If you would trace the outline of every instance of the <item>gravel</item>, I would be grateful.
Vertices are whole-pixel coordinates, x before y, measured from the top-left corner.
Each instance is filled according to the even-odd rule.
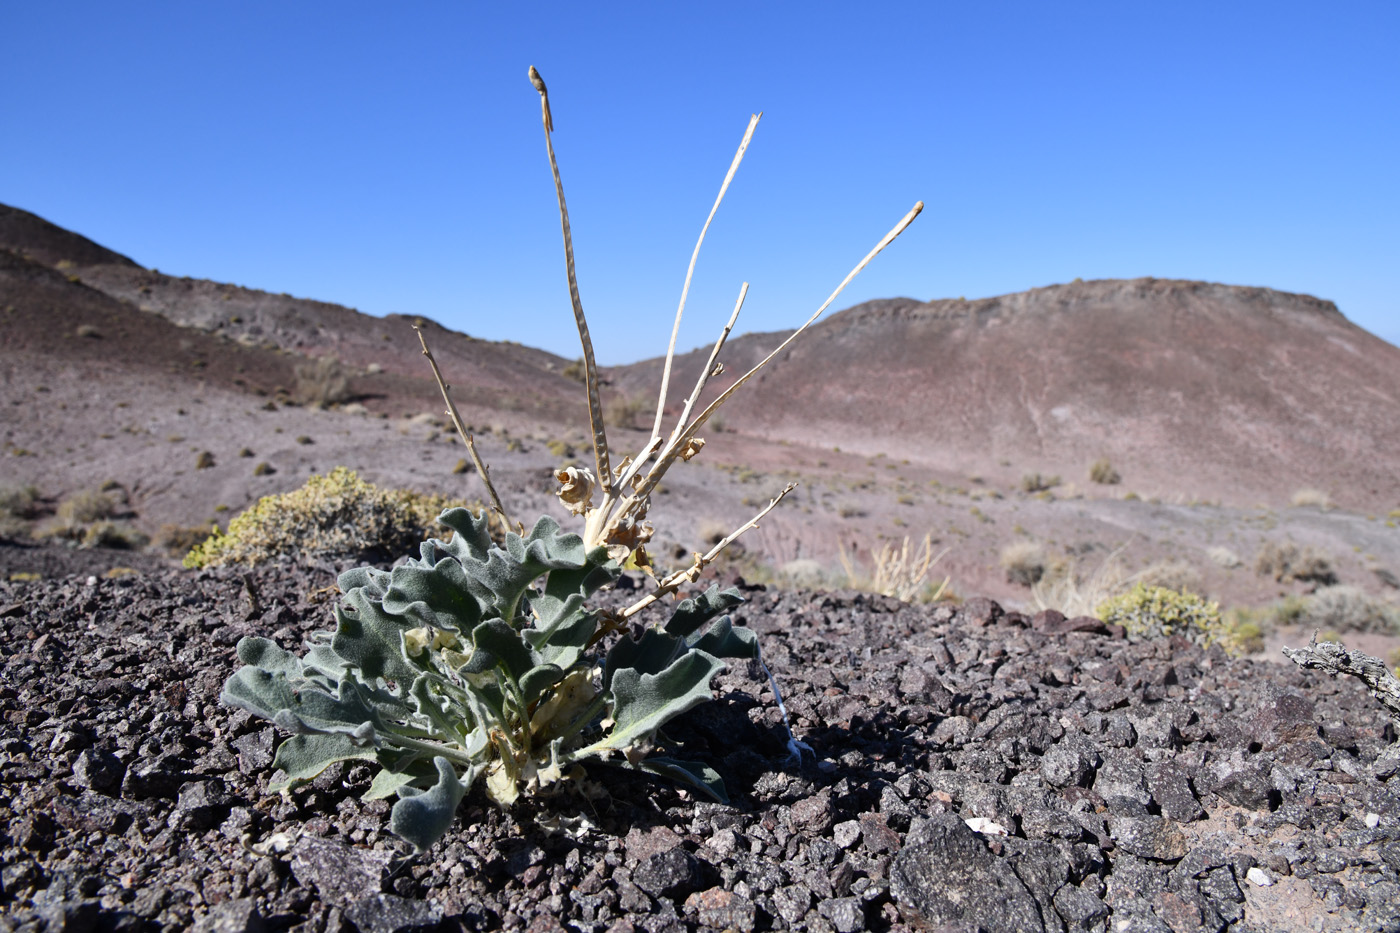
[[[337,765],[292,795],[267,794],[276,729],[217,702],[240,636],[262,634],[290,649],[331,621],[331,569],[281,563],[251,571],[256,613],[242,572],[154,570],[131,575],[0,583],[0,928],[21,930],[388,931],[440,930],[605,931],[739,930],[1174,931],[1400,930],[1400,771],[1394,726],[1361,687],[1287,665],[1234,659],[1178,639],[1138,642],[1091,620],[1023,616],[984,599],[927,608],[854,592],[817,593],[748,587],[737,620],[755,629],[799,735],[814,753],[790,762],[780,712],[758,665],[738,666],[716,679],[716,696],[669,731],[725,777],[734,805],[722,807],[632,773],[590,764],[587,797],[572,793],[500,811],[474,790],[449,835],[420,857],[387,832],[388,802],[359,800],[373,774],[367,766]]]

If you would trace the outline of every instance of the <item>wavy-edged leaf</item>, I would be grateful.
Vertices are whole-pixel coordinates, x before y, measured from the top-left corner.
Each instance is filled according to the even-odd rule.
[[[451,763],[440,755],[432,760],[438,772],[438,781],[425,792],[407,783],[398,789],[400,799],[391,809],[390,830],[412,844],[417,852],[422,853],[441,837],[453,823],[457,807],[480,770],[474,767],[469,769],[464,783],[459,779]]]
[[[501,619],[490,619],[473,628],[471,634],[474,650],[464,672],[475,674],[493,668],[501,668],[513,684],[518,687],[522,678],[538,664],[538,657],[533,655],[521,634]]]
[[[372,781],[370,787],[360,799],[365,800],[373,800],[384,799],[394,795],[404,786],[430,778],[430,773],[418,774],[408,771],[402,771],[398,772],[385,769],[379,772]]]
[[[712,622],[703,634],[697,632],[686,638],[687,648],[691,650],[701,650],[720,658],[755,659],[760,655],[756,634],[747,627],[733,625],[731,617],[725,616]]]
[[[237,656],[243,664],[262,669],[272,673],[282,673],[292,677],[302,676],[303,667],[301,659],[294,654],[281,648],[270,639],[252,636],[244,636],[238,643],[236,647]]]
[[[409,686],[421,671],[407,661],[403,647],[403,633],[413,626],[409,622],[385,611],[380,604],[367,598],[361,590],[354,590],[345,597],[342,606],[336,607],[337,628],[331,643],[332,650],[346,662],[356,668],[364,678],[392,681],[399,685],[400,694]]]
[[[454,508],[443,511],[436,521],[454,532],[453,538],[448,543],[434,539],[433,543],[442,550],[460,559],[465,558],[484,562],[493,544],[489,532],[489,519],[485,510],[475,514],[463,508]]]
[[[694,650],[681,657],[659,674],[642,674],[632,667],[615,671],[611,687],[614,703],[611,715],[616,725],[606,738],[587,749],[586,754],[608,749],[624,749],[648,737],[667,721],[699,704],[711,700],[710,683],[715,675],[725,669],[724,663],[703,651]]]
[[[679,760],[666,757],[649,757],[636,764],[636,769],[668,778],[699,790],[717,802],[728,805],[729,800],[723,779],[714,769],[700,762]]]
[[[607,654],[604,675],[604,690],[611,689],[614,675],[619,671],[630,669],[640,674],[658,674],[671,664],[679,652],[682,640],[655,629],[645,629],[639,639],[624,637],[617,640]]]
[[[335,762],[349,760],[375,760],[377,756],[374,748],[356,744],[351,736],[339,733],[329,734],[308,734],[294,735],[282,743],[276,753],[273,763],[274,767],[282,770],[286,775],[285,779],[270,783],[268,790],[274,793],[310,781]]]
[[[736,587],[721,591],[717,584],[712,584],[704,593],[697,597],[687,598],[679,603],[664,628],[667,633],[681,637],[688,636],[706,622],[744,602]]]
[[[457,632],[468,632],[486,616],[492,603],[491,594],[483,591],[483,587],[472,578],[471,569],[452,557],[445,557],[431,565],[414,561],[393,568],[391,583],[382,600],[384,612],[414,620],[413,625],[422,624]]]
[[[370,598],[381,599],[387,589],[391,576],[390,572],[369,566],[350,569],[343,572],[337,577],[337,584],[343,594],[349,594],[352,589],[364,589]]]

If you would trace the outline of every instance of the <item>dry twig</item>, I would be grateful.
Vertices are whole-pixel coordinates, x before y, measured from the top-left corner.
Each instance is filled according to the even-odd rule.
[[[1400,678],[1381,660],[1358,651],[1349,650],[1342,643],[1330,642],[1317,643],[1316,632],[1308,646],[1299,649],[1283,648],[1282,653],[1301,667],[1321,670],[1334,676],[1348,675],[1360,678],[1371,694],[1387,708],[1395,722],[1400,726]]]

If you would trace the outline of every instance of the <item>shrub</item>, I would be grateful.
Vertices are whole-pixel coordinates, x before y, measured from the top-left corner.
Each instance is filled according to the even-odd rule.
[[[195,469],[200,470],[211,468],[216,465],[214,456],[211,452],[206,450],[199,453],[196,458]]]
[[[340,466],[325,476],[313,475],[301,489],[267,497],[231,520],[227,532],[214,534],[190,551],[184,561],[186,567],[202,567],[238,563],[251,565],[285,556],[377,560],[389,559],[416,546],[429,532],[437,515],[451,504],[448,497],[381,488],[359,478],[356,472]]]
[[[1061,484],[1060,476],[1048,476],[1038,473],[1024,474],[1021,480],[1022,492],[1031,493],[1046,492]]]
[[[1332,507],[1332,502],[1329,495],[1325,492],[1314,488],[1303,488],[1294,492],[1291,498],[1291,505],[1295,507],[1311,507],[1326,511]]]
[[[1000,554],[1000,564],[1005,571],[1008,582],[1029,587],[1041,580],[1045,573],[1045,556],[1041,547],[1032,541],[1022,540],[1011,543],[1003,548]]]
[[[623,636],[629,617],[689,586],[735,537],[752,527],[794,487],[790,484],[757,515],[687,567],[657,579],[653,590],[628,607],[604,613],[588,606],[589,598],[617,578],[625,564],[650,569],[648,510],[663,476],[676,461],[692,459],[704,445],[697,432],[732,393],[778,355],[832,303],[852,277],[914,219],[922,202],[875,247],[803,327],[702,409],[695,409],[734,320],[727,325],[671,433],[656,431],[639,453],[612,466],[593,350],[578,294],[568,216],[552,143],[552,121],[544,84],[532,67],[530,76],[541,97],[547,148],[559,202],[571,299],[582,346],[595,470],[569,466],[556,472],[561,503],[583,520],[583,535],[564,534],[552,519],[540,518],[529,534],[506,533],[503,546],[491,543],[486,517],[455,508],[438,519],[455,533],[450,542],[432,540],[391,572],[364,567],[342,574],[336,631],[313,635],[302,658],[263,638],[246,638],[237,645],[242,667],[225,685],[223,700],[276,722],[293,735],[279,747],[273,764],[287,775],[279,788],[309,781],[334,761],[365,760],[382,765],[366,796],[397,796],[389,827],[421,851],[446,832],[467,789],[480,777],[493,801],[507,807],[521,795],[548,794],[581,773],[582,759],[619,757],[624,766],[678,780],[723,801],[725,794],[719,775],[705,764],[647,755],[666,740],[659,730],[669,719],[711,698],[711,682],[728,658],[760,659],[752,631],[735,627],[726,614],[740,599],[715,587],[677,604],[668,621],[647,626],[637,638]],[[425,355],[500,519],[507,515],[420,330]],[[721,192],[722,196],[758,121],[754,116]],[[675,347],[672,341],[658,397],[665,401]],[[272,507],[267,523],[283,525]],[[675,323],[678,330],[690,274]],[[789,751],[801,751],[789,732]]]
[[[293,396],[299,403],[315,408],[329,407],[349,400],[349,375],[343,364],[333,356],[324,356],[295,365],[296,384]]]
[[[586,383],[586,371],[583,358],[579,358],[565,366],[561,372],[563,376],[581,383]]]
[[[1304,600],[1297,621],[1310,628],[1340,632],[1379,633],[1389,635],[1400,634],[1400,613],[1393,607],[1370,596],[1358,588],[1347,585],[1334,585],[1321,588]]]
[[[1131,634],[1149,638],[1161,637],[1179,634],[1200,645],[1207,646],[1221,639],[1226,633],[1218,604],[1206,601],[1197,595],[1139,583],[1126,593],[1107,599],[1096,608],[1095,616],[1107,623],[1121,625]]]
[[[1261,575],[1273,577],[1278,582],[1296,581],[1313,582],[1324,585],[1336,583],[1337,578],[1330,559],[1323,553],[1313,548],[1300,549],[1296,544],[1289,542],[1281,544],[1267,540],[1261,546],[1256,558],[1256,572]]]
[[[1098,459],[1091,467],[1089,473],[1091,481],[1098,484],[1113,485],[1121,482],[1121,475],[1107,459]]]

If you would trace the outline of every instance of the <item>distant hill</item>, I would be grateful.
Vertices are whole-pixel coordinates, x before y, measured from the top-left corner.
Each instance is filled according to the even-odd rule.
[[[1006,479],[1018,473],[1058,473],[1084,487],[1090,463],[1105,457],[1123,476],[1123,488],[1242,504],[1312,485],[1360,508],[1400,503],[1400,350],[1352,324],[1329,301],[1266,289],[1150,278],[1079,282],[975,301],[892,299],[869,302],[833,315],[802,336],[751,392],[740,393],[725,410],[726,427],[763,437],[899,458]],[[714,383],[722,389],[784,337],[786,333],[742,336],[722,356],[728,371]],[[662,361],[651,360],[614,371],[617,385],[633,392],[656,384]],[[709,350],[700,349],[678,359],[673,405],[689,390]]]

